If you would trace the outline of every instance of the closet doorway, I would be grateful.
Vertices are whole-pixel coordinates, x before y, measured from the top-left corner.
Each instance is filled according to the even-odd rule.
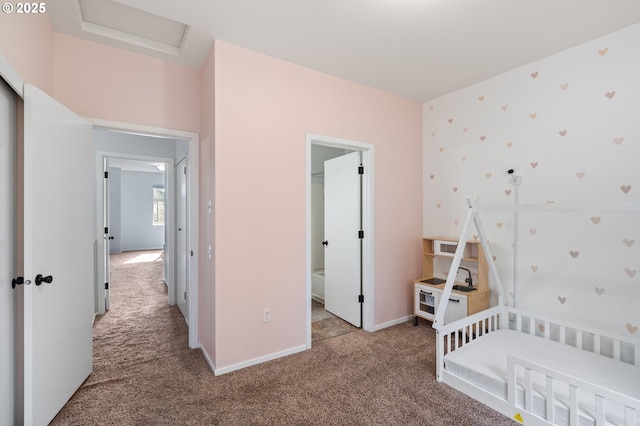
[[[307,348],[316,341],[350,332],[358,328],[373,331],[373,276],[372,272],[373,244],[372,210],[373,178],[373,147],[368,144],[309,135],[307,143]]]

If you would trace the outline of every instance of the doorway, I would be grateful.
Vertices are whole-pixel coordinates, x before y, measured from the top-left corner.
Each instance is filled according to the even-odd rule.
[[[167,285],[168,303],[178,305],[189,327],[189,348],[198,348],[198,261],[197,254],[198,241],[198,135],[193,133],[97,120],[92,120],[94,127],[94,144],[96,151],[97,177],[96,182],[97,222],[97,230],[99,241],[109,237],[104,231],[103,215],[105,204],[105,188],[103,184],[103,167],[106,158],[142,161],[165,167],[164,195],[166,204],[163,248],[165,267],[164,273]],[[98,272],[96,308],[97,315],[104,313],[106,308],[104,303],[106,299],[105,280],[108,276],[107,268],[98,261]],[[106,244],[97,244],[99,259],[105,259]],[[105,143],[98,140],[110,135],[117,135],[121,140]],[[185,275],[178,280],[177,274],[179,270]],[[178,225],[177,218],[179,213],[182,222]],[[178,168],[181,174],[180,179],[176,178]]]
[[[104,231],[104,269],[105,273],[104,304],[104,311],[111,311],[111,297],[114,291],[112,270],[114,257],[119,258],[122,253],[140,252],[154,255],[152,260],[162,263],[163,278],[166,285],[170,282],[169,273],[172,269],[166,259],[171,259],[166,252],[167,235],[170,228],[167,223],[172,211],[176,210],[173,205],[177,199],[172,195],[174,185],[169,185],[168,168],[173,162],[168,160],[165,162],[136,160],[114,157],[104,157],[104,207],[103,211]],[[133,269],[144,267],[144,262],[138,261],[130,263]],[[177,249],[175,258],[187,257],[183,247],[181,251]],[[146,257],[141,254],[140,259]]]
[[[374,297],[373,284],[373,146],[369,144],[315,135],[307,135],[307,247],[306,266],[307,347],[310,348],[313,340],[312,325],[314,321],[326,319],[327,315],[319,307],[320,303],[349,322],[368,331],[374,331],[373,314]],[[337,256],[341,259],[345,254],[351,258],[347,265],[350,278],[349,283],[350,289],[345,293],[342,285],[326,284],[325,278],[330,271],[325,270],[325,251],[337,249],[336,245],[324,238],[323,224],[329,219],[324,217],[323,199],[324,195],[324,163],[327,159],[328,163],[336,163],[339,171],[345,164],[348,170],[354,166],[349,175],[363,173],[356,179],[358,187],[347,193],[347,199],[360,198],[354,200],[358,213],[347,215],[357,222],[348,225],[349,231],[341,230],[344,221],[339,219],[338,230],[333,235],[333,240],[349,234],[346,252]],[[326,259],[330,262],[326,265],[336,273],[330,257],[335,257],[335,252]],[[349,177],[350,185],[337,184],[338,187],[354,185],[353,177]],[[344,206],[339,202],[341,212]],[[341,270],[338,275],[346,274]],[[342,179],[339,172],[337,179]]]

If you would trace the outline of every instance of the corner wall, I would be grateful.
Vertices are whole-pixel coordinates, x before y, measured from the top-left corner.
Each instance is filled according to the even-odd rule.
[[[459,236],[466,212],[465,196],[478,194],[481,203],[515,203],[515,188],[504,171],[513,167],[522,180],[519,190],[520,203],[619,202],[640,200],[640,127],[637,122],[640,105],[640,23],[492,78],[424,104],[424,212],[423,227],[425,235]],[[511,303],[517,298],[517,307],[625,335],[639,335],[640,315],[636,301],[640,299],[640,213],[595,213],[521,214],[518,234],[517,287],[514,291],[514,216],[506,214],[483,214],[483,224]]]
[[[199,323],[200,341],[202,349],[213,369],[216,362],[216,331],[215,264],[216,256],[212,253],[211,259],[208,253],[210,247],[212,251],[215,246],[215,237],[214,220],[216,212],[215,205],[215,107],[215,44],[209,53],[201,70],[201,100],[200,111],[201,115],[200,144],[200,224],[201,236],[199,240]],[[212,204],[211,212],[208,206],[210,200]]]

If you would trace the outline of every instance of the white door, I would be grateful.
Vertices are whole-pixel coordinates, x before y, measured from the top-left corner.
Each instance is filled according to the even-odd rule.
[[[110,283],[110,243],[113,238],[110,233],[110,188],[108,172],[109,168],[109,158],[105,157],[103,159],[103,214],[102,212],[104,230],[103,241],[103,257],[104,279],[104,303],[105,311],[110,310],[110,291],[109,287]]]
[[[18,236],[18,265],[26,283],[18,288],[20,328],[23,346],[18,348],[22,355],[23,368],[19,379],[22,419],[25,425],[45,425],[52,419],[92,371],[92,323],[94,312],[94,256],[97,242],[95,237],[93,188],[95,164],[91,139],[91,125],[35,87],[24,85],[24,140],[18,163],[20,183],[18,218],[24,218]],[[37,275],[44,276],[44,282],[37,286]]]
[[[361,225],[360,176],[358,172],[360,164],[360,152],[355,152],[346,155],[325,161],[325,262],[325,309],[330,312],[357,327],[361,327],[361,304],[358,299],[361,294],[361,240],[359,236]]]
[[[187,288],[187,260],[188,256],[187,249],[186,209],[187,199],[187,172],[186,159],[184,159],[176,165],[176,209],[176,301],[180,310],[186,319],[188,319]]]

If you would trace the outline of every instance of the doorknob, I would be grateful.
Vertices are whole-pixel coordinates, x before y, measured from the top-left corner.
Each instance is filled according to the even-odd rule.
[[[12,287],[14,290],[16,286],[19,285],[30,285],[32,281],[28,280],[24,280],[24,278],[20,276],[19,277],[13,278],[12,281]]]
[[[327,242],[326,240],[321,243],[323,244],[321,245],[328,246],[328,240]]]
[[[53,278],[51,275],[45,276],[38,274],[35,279],[35,284],[38,286],[42,284],[43,282],[46,283],[52,283],[53,279]]]

